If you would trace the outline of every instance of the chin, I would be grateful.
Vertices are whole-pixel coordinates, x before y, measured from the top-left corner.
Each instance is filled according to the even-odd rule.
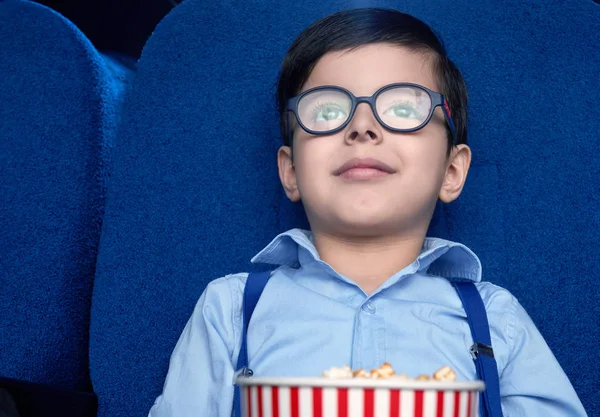
[[[356,214],[352,216],[340,217],[335,223],[340,231],[345,234],[350,234],[354,236],[358,236],[367,237],[384,235],[397,228],[399,224],[398,219],[392,219],[382,216],[371,216],[367,215],[357,216]]]

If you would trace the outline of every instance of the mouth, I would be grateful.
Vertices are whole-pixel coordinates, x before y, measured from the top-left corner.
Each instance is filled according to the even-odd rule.
[[[371,158],[353,158],[345,163],[333,172],[333,175],[350,180],[367,180],[380,178],[388,176],[397,172],[398,171],[379,160]]]

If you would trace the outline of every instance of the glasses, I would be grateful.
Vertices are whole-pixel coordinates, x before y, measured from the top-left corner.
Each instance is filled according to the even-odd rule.
[[[288,101],[286,111],[291,111],[295,116],[299,124],[307,133],[315,135],[325,135],[334,133],[344,129],[353,118],[357,106],[361,103],[369,104],[378,122],[387,129],[394,132],[414,132],[424,127],[432,118],[435,108],[441,106],[452,134],[454,143],[458,143],[454,124],[446,101],[443,95],[416,84],[408,83],[396,83],[382,87],[371,96],[357,97],[344,88],[336,86],[320,86],[308,90]],[[291,130],[288,113],[288,134],[291,139]]]

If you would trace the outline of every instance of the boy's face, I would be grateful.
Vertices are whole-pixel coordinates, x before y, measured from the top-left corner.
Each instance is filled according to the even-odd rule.
[[[429,124],[417,131],[409,133],[397,133],[386,130],[377,121],[368,104],[362,103],[357,108],[353,118],[344,129],[334,134],[319,136],[309,134],[295,124],[293,146],[293,163],[291,156],[292,150],[288,147],[281,147],[278,157],[280,177],[287,195],[293,201],[302,200],[313,231],[345,236],[424,235],[438,198],[446,202],[454,200],[461,192],[470,162],[470,149],[465,145],[460,145],[447,157],[447,140],[444,114],[438,106]],[[314,68],[301,91],[324,85],[333,85],[346,88],[356,96],[370,96],[381,87],[392,83],[407,82],[418,84],[435,91],[440,91],[429,62],[425,55],[397,46],[385,44],[371,44],[350,51],[332,52],[324,55]],[[346,170],[349,160],[359,163],[354,169]],[[377,166],[378,162],[386,167]]]

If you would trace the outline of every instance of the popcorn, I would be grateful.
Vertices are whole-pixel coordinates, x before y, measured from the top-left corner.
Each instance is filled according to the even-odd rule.
[[[363,369],[358,369],[360,370],[355,371],[353,375],[356,378],[371,378],[372,376],[370,372]]]
[[[341,368],[333,367],[323,372],[323,377],[334,379],[349,378],[389,379],[409,380],[414,378],[410,378],[405,374],[396,374],[391,364],[386,362],[378,368],[370,371],[359,369],[353,372],[349,366],[347,365]],[[422,374],[413,379],[415,380],[420,381],[456,381],[456,374],[449,366],[444,366],[438,370],[431,376],[426,374]]]
[[[374,378],[388,378],[396,374],[395,373],[395,372],[390,364],[386,362],[380,368],[372,370],[371,373],[371,377]]]
[[[345,365],[344,367],[340,368],[333,367],[323,372],[323,377],[335,379],[347,378],[351,378],[353,377],[353,373],[349,366]]]
[[[433,379],[439,381],[456,381],[456,374],[450,367],[446,366],[444,366],[444,367],[435,372],[433,376]]]

